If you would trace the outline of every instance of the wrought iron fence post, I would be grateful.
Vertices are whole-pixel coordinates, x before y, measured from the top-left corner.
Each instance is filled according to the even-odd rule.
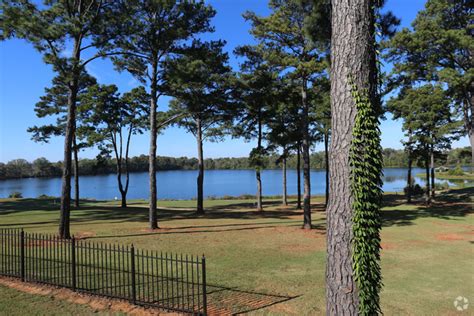
[[[72,290],[75,291],[76,291],[76,248],[76,241],[74,235],[71,240],[71,272],[72,286]]]
[[[206,315],[207,315],[207,303],[206,278],[206,260],[204,254],[202,257],[202,284],[203,302],[203,314]]]
[[[21,246],[20,255],[20,273],[21,281],[24,282],[25,280],[25,246],[24,233],[23,228],[20,233],[20,248]]]
[[[135,250],[133,244],[132,244],[130,249],[131,265],[131,273],[132,291],[132,303],[135,304],[136,304],[136,284],[135,265]]]

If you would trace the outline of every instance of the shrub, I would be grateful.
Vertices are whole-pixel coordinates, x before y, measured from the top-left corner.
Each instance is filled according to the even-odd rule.
[[[452,169],[448,171],[448,173],[449,175],[460,176],[464,175],[464,172],[460,166],[459,165],[454,169]]]
[[[448,182],[443,182],[439,183],[435,183],[435,189],[438,190],[445,190],[449,188],[449,186]]]
[[[23,197],[21,192],[12,192],[11,194],[10,192],[9,198],[21,198]]]
[[[412,196],[416,196],[423,195],[425,192],[424,188],[423,188],[418,184],[416,184],[411,186],[411,192]],[[404,188],[404,193],[407,194],[408,194],[409,187],[408,186]]]
[[[45,194],[42,194],[38,196],[38,199],[55,199],[55,198],[54,196],[50,196]]]

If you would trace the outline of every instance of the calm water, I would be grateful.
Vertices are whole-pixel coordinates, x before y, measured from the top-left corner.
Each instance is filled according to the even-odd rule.
[[[237,196],[245,194],[255,194],[256,187],[255,172],[251,170],[208,170],[205,174],[205,181],[204,192],[205,196],[211,196],[220,197],[226,195]],[[191,170],[187,171],[163,171],[157,173],[158,189],[158,199],[188,199],[196,197],[196,181],[197,171]],[[51,196],[60,196],[61,178],[29,178],[27,179],[0,180],[0,197],[7,197],[12,191],[22,192],[23,197],[37,197],[43,194]],[[99,199],[113,199],[120,196],[117,186],[116,178],[114,174],[94,176],[84,176],[80,178],[80,189],[81,197]],[[385,168],[384,173],[384,191],[401,192],[406,184],[407,170],[403,168]],[[130,185],[128,195],[128,199],[148,199],[148,173],[142,173],[131,173],[130,178]],[[263,195],[281,195],[282,187],[282,172],[278,170],[266,170],[262,172]],[[325,194],[325,170],[312,170],[311,175],[312,194]],[[287,178],[288,184],[288,194],[296,194],[296,170],[288,170]],[[414,168],[412,174],[424,173],[424,169]],[[424,180],[420,178],[415,178],[416,183],[424,186]],[[456,184],[448,181],[451,186]],[[436,182],[447,182],[442,180]]]

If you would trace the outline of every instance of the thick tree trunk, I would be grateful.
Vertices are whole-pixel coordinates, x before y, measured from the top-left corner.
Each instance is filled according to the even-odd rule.
[[[375,94],[375,77],[376,73],[373,31],[374,22],[372,8],[373,3],[369,0],[332,0],[331,77],[331,125],[332,129],[330,147],[330,193],[327,211],[327,253],[326,276],[326,315],[357,315],[359,302],[358,293],[354,276],[352,256],[352,207],[353,199],[351,190],[349,156],[356,111],[355,103],[350,91],[349,76],[353,77],[355,83],[360,91],[367,90],[371,99]]]
[[[301,209],[302,208],[301,199],[301,155],[301,147],[299,143],[297,145],[297,163],[296,167],[297,177],[297,209]]]
[[[286,206],[288,205],[287,192],[287,161],[286,156],[283,156],[282,163],[282,171],[283,185],[282,190],[283,188],[282,201],[283,205]],[[286,152],[284,152],[284,155],[286,155]]]
[[[408,152],[408,162],[407,187],[407,203],[411,203],[412,191],[413,188],[412,183],[412,157],[411,152]]]
[[[158,229],[157,210],[156,211],[157,204],[157,195],[156,172],[156,161],[157,139],[157,77],[158,63],[156,59],[152,65],[151,95],[150,106],[150,137],[149,160],[149,189],[150,193],[149,210],[149,221],[150,229]]]
[[[79,74],[80,70],[77,64],[73,67],[71,80],[68,84],[68,89],[67,120],[66,124],[64,148],[64,153],[62,179],[61,197],[59,230],[58,234],[60,238],[70,238],[70,232],[71,188],[72,151],[73,140],[75,132],[76,118],[76,105],[79,82]],[[80,63],[80,49],[81,41],[76,38],[74,48],[74,59],[76,63]]]
[[[329,181],[330,177],[329,164],[329,152],[328,148],[329,144],[329,134],[327,130],[326,130],[324,134],[324,138],[325,158],[325,167],[326,171],[325,178],[325,186],[326,184],[325,191],[325,207],[326,209],[328,204],[329,198]]]
[[[310,147],[309,120],[309,105],[307,101],[307,82],[304,78],[302,88],[302,101],[303,113],[302,117],[303,129],[303,140],[302,144],[303,164],[304,191],[303,198],[303,208],[304,218],[303,229],[312,229],[311,216],[311,196],[310,173]]]
[[[74,157],[74,178],[75,198],[75,207],[78,208],[80,207],[79,183],[79,167],[78,154],[78,150],[76,138],[75,134],[73,139]]]
[[[434,152],[433,145],[431,145],[430,156],[430,164],[431,182],[431,198],[434,198],[435,196],[435,167],[434,156]]]
[[[197,127],[197,134],[196,134],[198,150],[198,165],[197,188],[197,213],[204,214],[203,201],[204,195],[203,197],[204,174],[204,168],[203,145],[202,130],[201,119],[196,119]]]

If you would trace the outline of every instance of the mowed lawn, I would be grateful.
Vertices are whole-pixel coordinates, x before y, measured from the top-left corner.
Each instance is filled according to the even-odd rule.
[[[315,198],[313,220],[314,229],[310,231],[301,230],[302,212],[295,209],[294,203],[287,207],[281,206],[280,200],[265,200],[265,212],[259,213],[254,210],[254,202],[250,200],[211,200],[205,202],[207,214],[199,217],[193,212],[194,201],[159,201],[159,230],[150,232],[147,228],[148,209],[145,201],[132,201],[128,209],[120,209],[117,202],[83,201],[81,209],[72,211],[72,233],[95,242],[132,244],[139,248],[190,254],[206,254],[208,283],[231,288],[226,295],[226,303],[219,302],[211,293],[210,303],[235,313],[252,310],[256,314],[320,315],[325,313],[325,215],[321,198]],[[382,310],[387,315],[405,314],[420,315],[454,315],[458,313],[452,304],[456,297],[463,296],[470,300],[471,305],[465,314],[474,314],[474,238],[473,187],[440,193],[434,205],[427,208],[421,203],[406,205],[401,195],[386,195],[383,213],[382,247],[382,269],[383,273]],[[21,227],[30,232],[56,233],[58,223],[58,200],[4,199],[0,201],[0,227]],[[25,294],[0,287],[0,296],[8,294],[11,299],[0,299],[0,311],[7,310],[11,314],[19,314],[30,306],[37,314],[60,313],[63,307],[66,314],[72,308],[87,308],[65,306],[55,303],[48,304],[46,298],[21,299]]]

